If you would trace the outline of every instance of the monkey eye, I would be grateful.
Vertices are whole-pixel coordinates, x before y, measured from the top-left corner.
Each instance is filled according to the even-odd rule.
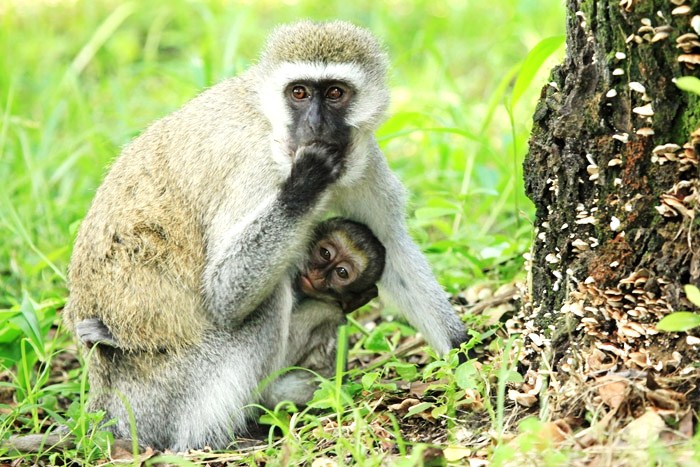
[[[306,87],[305,87],[301,85],[296,85],[292,87],[291,93],[292,97],[297,100],[302,100],[308,98],[310,95]]]
[[[347,279],[349,276],[348,271],[343,267],[339,267],[335,269],[337,275],[342,279]]]
[[[330,261],[331,257],[331,255],[330,251],[325,248],[321,247],[323,248],[320,248],[320,253],[322,258],[327,261]]]
[[[326,90],[325,95],[326,98],[333,101],[339,100],[344,94],[344,90],[337,86],[331,86]]]

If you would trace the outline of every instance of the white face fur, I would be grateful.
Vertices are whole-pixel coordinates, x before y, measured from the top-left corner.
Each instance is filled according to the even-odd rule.
[[[355,91],[349,110],[347,124],[356,130],[353,139],[353,153],[348,155],[348,170],[345,179],[354,178],[353,173],[357,175],[365,165],[366,154],[356,154],[382,121],[389,101],[389,93],[383,84],[379,85],[369,77],[362,67],[354,63],[319,63],[315,62],[297,63],[282,63],[271,73],[265,77],[259,88],[259,101],[261,110],[272,125],[272,155],[284,173],[288,175],[293,160],[288,146],[289,138],[288,129],[292,118],[284,93],[290,84],[301,81],[338,81],[348,83]]]

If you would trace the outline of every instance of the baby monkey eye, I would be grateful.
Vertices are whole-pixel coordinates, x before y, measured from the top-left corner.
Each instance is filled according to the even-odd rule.
[[[310,96],[307,89],[303,86],[299,85],[295,85],[292,89],[291,93],[293,98],[297,100],[302,100]]]
[[[326,90],[325,97],[331,100],[337,100],[341,98],[344,94],[344,92],[340,87],[336,86],[331,86]]]
[[[343,279],[347,279],[349,276],[348,271],[343,267],[337,267],[335,271],[338,276]]]
[[[330,251],[324,248],[321,248],[320,251],[321,257],[326,260],[329,261],[330,261],[331,257]]]

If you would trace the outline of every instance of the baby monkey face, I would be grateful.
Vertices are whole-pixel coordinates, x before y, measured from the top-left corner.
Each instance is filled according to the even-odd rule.
[[[317,241],[311,250],[308,262],[301,269],[299,277],[299,286],[302,292],[310,297],[326,301],[338,301],[351,287],[363,273],[367,264],[367,254],[356,246],[352,240],[343,232],[334,231]]]

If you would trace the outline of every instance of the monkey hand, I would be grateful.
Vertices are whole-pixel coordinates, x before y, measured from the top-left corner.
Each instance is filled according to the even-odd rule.
[[[303,209],[312,205],[327,188],[341,177],[345,169],[345,153],[337,146],[316,142],[311,144],[300,147],[296,152],[290,175],[282,188],[282,198],[286,205],[293,209]]]
[[[364,290],[356,292],[352,292],[341,295],[340,306],[344,314],[348,314],[363,306],[368,303],[374,298],[378,297],[378,287],[373,284],[372,286]]]

